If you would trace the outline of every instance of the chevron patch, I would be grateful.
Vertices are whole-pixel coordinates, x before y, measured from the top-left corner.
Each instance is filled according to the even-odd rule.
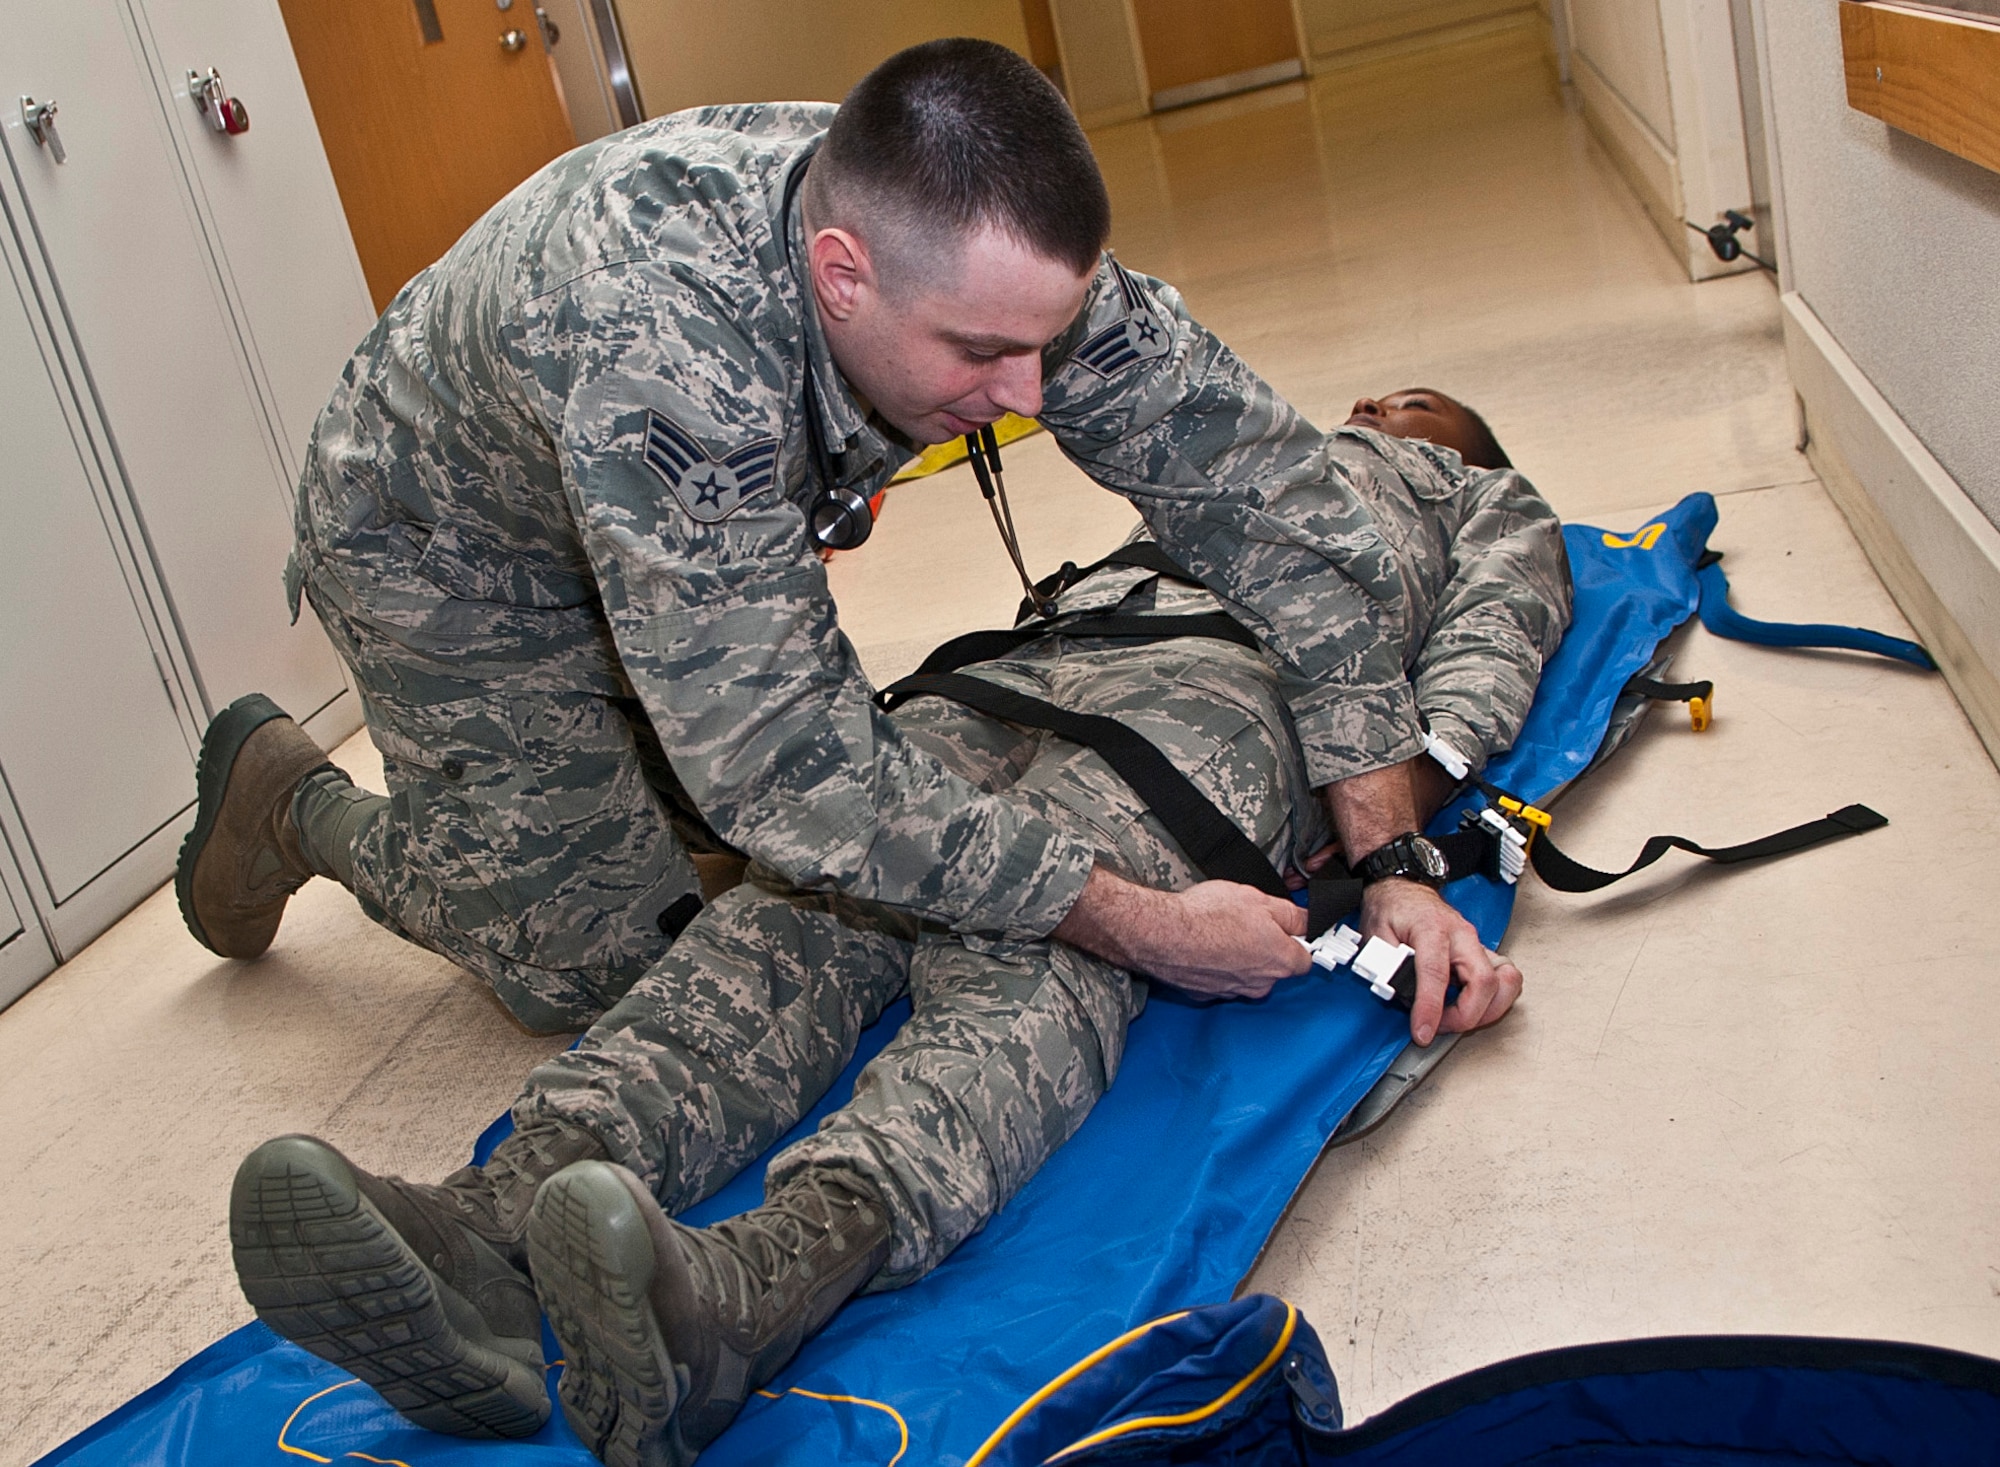
[[[645,462],[658,474],[688,514],[699,523],[718,523],[774,483],[779,441],[776,437],[762,437],[717,459],[698,440],[665,415],[649,409],[644,454]]]
[[[1113,266],[1127,310],[1126,318],[1094,332],[1072,353],[1071,360],[1107,379],[1138,361],[1162,356],[1170,350],[1171,332],[1127,271],[1114,262]]]

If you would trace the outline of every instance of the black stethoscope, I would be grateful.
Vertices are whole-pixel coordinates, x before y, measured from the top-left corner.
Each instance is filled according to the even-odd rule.
[[[851,488],[836,484],[823,431],[814,369],[809,354],[803,369],[805,427],[810,459],[820,485],[819,493],[808,512],[808,527],[814,543],[826,550],[856,549],[868,539],[873,527],[873,513],[866,498]],[[787,179],[781,202],[778,226],[788,267],[798,276],[791,246],[791,214],[797,190],[812,160],[809,153]],[[814,309],[810,277],[802,280],[802,312]]]
[[[805,425],[809,456],[821,487],[808,513],[808,527],[815,544],[827,550],[851,550],[865,543],[873,529],[873,513],[868,499],[853,488],[836,484],[823,431],[815,371],[809,359],[803,369]],[[997,435],[991,424],[963,437],[978,485],[1030,602],[1040,616],[1049,616],[1056,610],[1055,603],[1037,591],[1025,568],[1004,487]],[[808,154],[786,182],[779,223],[787,263],[797,274],[790,243],[790,216],[797,189],[812,160]],[[803,282],[804,309],[813,309],[810,277]]]

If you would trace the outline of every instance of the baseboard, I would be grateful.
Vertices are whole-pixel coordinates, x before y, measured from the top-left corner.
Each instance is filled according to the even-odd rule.
[[[1683,223],[1683,189],[1676,155],[1591,62],[1586,53],[1572,51],[1571,76],[1581,101],[1586,124],[1638,197],[1647,214],[1677,259],[1691,259],[1683,237],[1691,238]]]
[[[1789,370],[1805,411],[1809,458],[1886,586],[1933,656],[1994,762],[2000,765],[2000,615],[2000,532],[1908,427],[1801,297],[1790,291],[1780,298]]]
[[[1304,75],[1304,64],[1294,57],[1276,63],[1160,90],[1152,93],[1151,106],[1155,113],[1194,105],[1232,95],[1278,85],[1298,79]]]
[[[1306,65],[1309,75],[1318,75],[1403,55],[1412,54],[1546,24],[1537,8],[1529,4],[1504,6],[1474,5],[1467,8],[1480,12],[1409,34],[1380,33],[1388,23],[1349,29],[1333,46],[1314,51]]]

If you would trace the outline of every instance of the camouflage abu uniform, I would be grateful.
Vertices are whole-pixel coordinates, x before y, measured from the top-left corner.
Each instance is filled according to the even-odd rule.
[[[356,354],[318,425],[300,488],[292,586],[308,595],[355,675],[392,794],[373,801],[328,775],[307,782],[294,806],[310,860],[354,889],[371,916],[478,972],[532,1028],[587,1024],[658,959],[694,902],[684,841],[724,841],[800,886],[896,906],[953,929],[1028,940],[1050,932],[1081,892],[1092,850],[1018,801],[984,794],[912,745],[878,711],[835,615],[803,518],[819,489],[807,460],[803,378],[813,374],[835,477],[866,495],[887,480],[911,450],[857,407],[826,350],[802,275],[804,231],[786,193],[834,112],[817,104],[704,109],[664,118],[565,156],[523,184],[400,294]],[[1414,693],[1403,666],[1410,614],[1397,557],[1366,503],[1346,492],[1328,441],[1187,314],[1177,293],[1105,259],[1079,320],[1047,351],[1044,422],[1088,473],[1133,499],[1166,549],[1220,593],[1277,655],[1309,778],[1317,785],[1409,757],[1421,746]]]
[[[792,892],[763,870],[698,916],[663,960],[571,1050],[535,1070],[513,1112],[522,1125],[557,1116],[588,1128],[675,1213],[713,1192],[769,1146],[818,1100],[851,1056],[860,1030],[907,989],[913,1016],[859,1077],[853,1100],[771,1163],[770,1184],[821,1165],[860,1173],[886,1202],[893,1251],[871,1288],[900,1287],[926,1272],[987,1220],[1075,1130],[1117,1073],[1128,1023],[1144,1003],[1145,983],[1063,943],[947,935],[877,907]],[[1463,470],[1455,454],[1374,434],[1342,431],[1329,448],[1345,491],[1368,505],[1389,538],[1409,595],[1403,658],[1430,726],[1478,765],[1518,734],[1542,665],[1569,621],[1568,568],[1555,515],[1517,473]],[[1068,708],[1115,717],[1153,741],[1281,868],[1318,848],[1329,831],[1272,662],[1225,641],[1186,637],[1137,647],[1062,636],[1059,632],[967,672]],[[1176,890],[1201,879],[1149,811],[1095,753],[1044,732],[1014,728],[938,698],[917,698],[893,715],[904,736],[981,789],[1007,791],[1129,879]],[[1131,568],[1098,572],[1062,597],[1061,612],[1183,615],[1216,609],[1213,594]]]

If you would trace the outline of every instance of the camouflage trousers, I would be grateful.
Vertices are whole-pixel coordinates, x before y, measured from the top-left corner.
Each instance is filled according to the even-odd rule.
[[[750,879],[699,914],[664,958],[568,1052],[535,1069],[513,1111],[520,1126],[556,1116],[587,1127],[675,1213],[711,1194],[764,1152],[818,1101],[854,1054],[860,1032],[900,995],[911,998],[912,1017],[859,1075],[851,1101],[770,1163],[767,1189],[810,1167],[834,1167],[861,1175],[882,1195],[893,1225],[893,1251],[871,1288],[897,1287],[923,1275],[1002,1207],[1081,1123],[1118,1072],[1128,1024],[1145,1003],[1143,981],[1057,941],[999,941],[920,930],[906,915],[786,889],[773,874],[754,868]],[[1117,717],[1153,740],[1281,866],[1326,833],[1272,675],[1260,660],[1230,644],[1194,639],[1115,649],[1052,638],[1011,659],[969,671],[1063,706]],[[1201,879],[1147,809],[1095,753],[1051,735],[996,722],[941,699],[923,698],[896,713],[905,734],[959,773],[991,790],[1007,791],[1095,845],[1104,863],[1128,878],[1176,890]]]
[[[527,645],[481,636],[427,650],[378,626],[379,609],[342,607],[337,583],[315,581],[312,604],[358,684],[370,736],[383,757],[388,797],[363,797],[329,777],[308,781],[293,804],[304,847],[315,868],[349,886],[371,919],[482,977],[521,1023],[538,1032],[580,1031],[603,1013],[661,958],[700,904],[699,881],[687,850],[722,850],[678,784],[639,703],[611,672],[617,661],[589,626],[550,616],[550,634]]]

